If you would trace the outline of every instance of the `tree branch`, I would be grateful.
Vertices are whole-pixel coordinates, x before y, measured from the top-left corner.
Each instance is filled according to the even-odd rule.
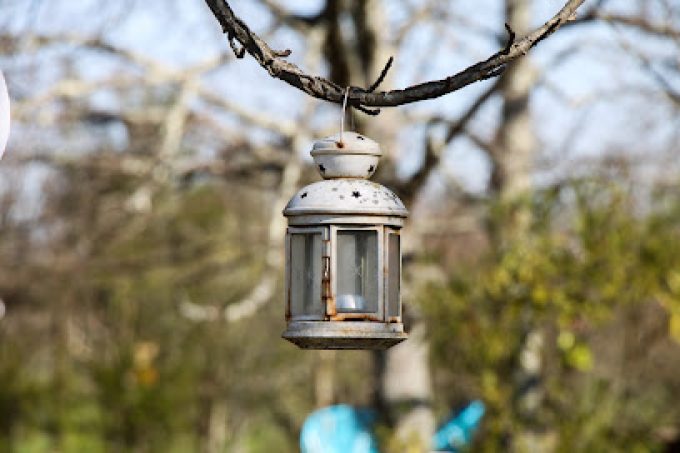
[[[350,87],[348,103],[356,108],[377,107],[391,107],[438,97],[460,89],[475,82],[500,75],[508,63],[526,54],[531,48],[551,34],[570,19],[584,0],[568,0],[562,9],[542,26],[481,62],[475,64],[456,74],[446,78],[415,85],[402,89],[387,91],[371,92],[367,89],[358,87]],[[226,0],[205,0],[224,31],[230,39],[235,39],[269,74],[314,97],[338,104],[342,104],[345,88],[323,77],[309,75],[295,65],[281,58],[286,52],[275,51],[240,19],[236,16]]]

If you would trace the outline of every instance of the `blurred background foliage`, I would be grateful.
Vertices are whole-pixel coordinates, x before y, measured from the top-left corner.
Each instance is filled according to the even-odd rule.
[[[517,389],[532,384],[517,374],[520,362],[544,361],[544,402],[533,418],[540,421],[541,429],[560,438],[559,451],[654,451],[661,448],[660,441],[649,435],[675,424],[680,416],[677,353],[680,342],[676,326],[680,303],[673,285],[679,266],[680,199],[675,189],[654,194],[652,207],[643,214],[638,212],[630,186],[617,182],[587,179],[537,194],[531,198],[492,207],[495,222],[504,225],[513,224],[513,214],[525,207],[531,214],[531,223],[522,235],[510,235],[472,266],[454,271],[454,276],[445,284],[430,285],[422,298],[429,321],[434,359],[447,365],[434,368],[450,401],[463,401],[470,393],[479,395],[488,404],[491,414],[480,442],[486,451],[502,451],[511,433],[521,431],[523,423],[534,423],[525,417],[526,406],[516,405]],[[542,343],[545,352],[534,358],[523,346],[527,335]],[[536,328],[545,333],[536,337]]]
[[[13,105],[13,129],[8,151],[0,165],[0,452],[297,452],[300,426],[312,410],[335,403],[374,408],[381,418],[377,431],[383,452],[426,451],[427,437],[450,413],[477,398],[489,408],[471,451],[648,452],[677,451],[680,437],[680,152],[680,11],[674,2],[659,0],[586,2],[578,17],[495,80],[482,82],[443,98],[383,112],[374,120],[353,112],[347,124],[381,142],[385,155],[376,179],[400,194],[413,214],[404,230],[403,293],[410,340],[386,353],[301,351],[279,338],[284,326],[282,299],[283,205],[299,187],[318,178],[307,155],[313,140],[338,131],[338,106],[321,104],[268,77],[251,59],[234,59],[216,22],[202,1],[12,1],[0,2],[0,66],[8,82]],[[303,2],[231,2],[238,13],[276,48],[293,48],[291,60],[342,85],[368,86],[392,54],[396,62],[384,86],[403,86],[448,75],[505,46],[504,21],[522,36],[562,5],[521,0],[467,2],[351,0]]]

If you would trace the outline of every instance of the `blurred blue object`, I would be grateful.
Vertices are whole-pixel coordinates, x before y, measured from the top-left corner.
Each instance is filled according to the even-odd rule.
[[[377,442],[372,432],[373,425],[376,417],[373,411],[365,409],[356,409],[347,405],[337,405],[323,408],[312,413],[303,424],[300,437],[300,447],[302,453],[378,453]]]
[[[300,438],[301,453],[379,453],[378,445],[372,430],[376,419],[375,411],[367,409],[356,409],[347,405],[337,405],[320,409],[309,415],[302,427]],[[475,400],[442,426],[434,435],[432,441],[432,448],[437,451],[454,452],[470,444],[473,436],[485,412],[485,407],[482,401]]]
[[[484,403],[476,399],[466,407],[452,419],[444,424],[435,434],[433,438],[433,449],[439,451],[456,452],[460,448],[464,447],[470,444],[475,431],[484,415],[485,409]]]

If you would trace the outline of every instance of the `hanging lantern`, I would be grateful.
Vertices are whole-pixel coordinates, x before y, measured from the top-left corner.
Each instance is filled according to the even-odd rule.
[[[305,186],[291,199],[283,212],[288,219],[286,242],[286,314],[287,328],[282,336],[302,348],[315,349],[385,349],[406,339],[401,316],[400,286],[401,268],[400,232],[408,213],[400,199],[385,186],[366,180],[375,172],[381,153],[378,143],[359,134],[347,132],[338,136],[322,139],[314,144],[311,154],[324,180]]]

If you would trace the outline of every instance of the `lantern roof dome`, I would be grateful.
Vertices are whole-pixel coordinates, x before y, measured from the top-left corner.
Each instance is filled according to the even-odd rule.
[[[313,183],[302,188],[297,193],[288,203],[283,212],[284,216],[291,216],[317,214],[379,215],[384,216],[407,217],[409,213],[400,199],[389,189],[379,184],[364,179],[352,178],[340,178],[338,179],[329,179]]]

